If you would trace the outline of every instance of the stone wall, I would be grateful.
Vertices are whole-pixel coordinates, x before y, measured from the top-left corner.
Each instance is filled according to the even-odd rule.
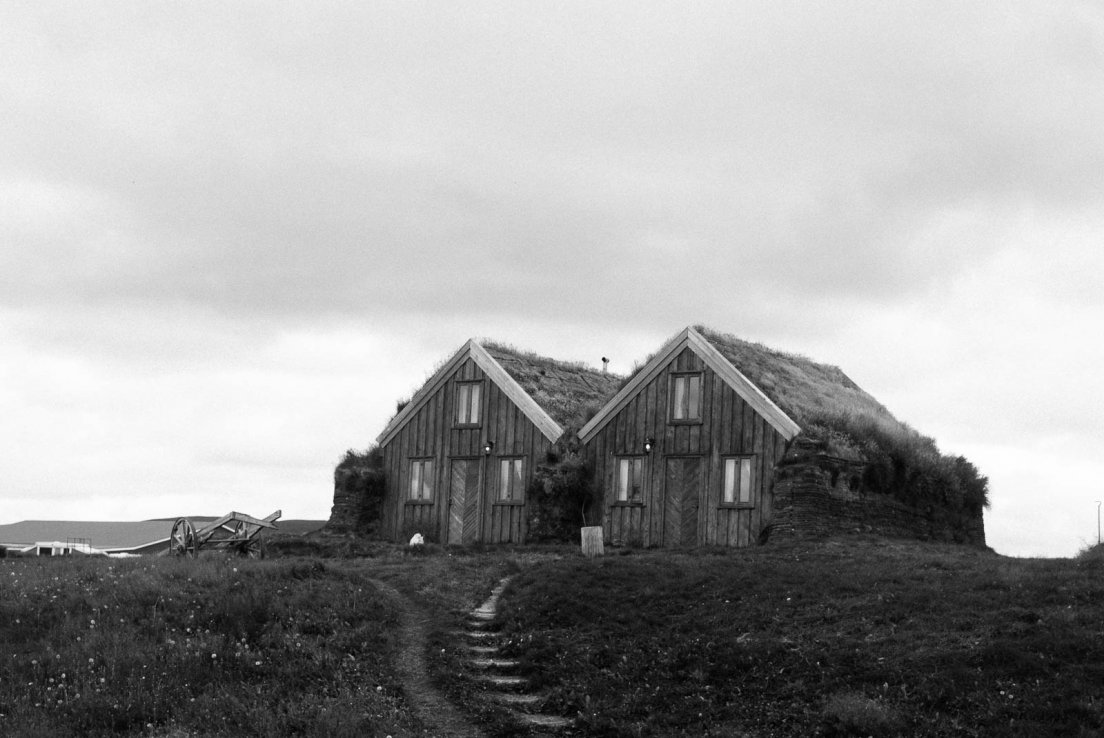
[[[333,533],[373,533],[378,526],[381,510],[383,491],[383,471],[369,466],[339,466],[334,472],[334,495],[330,518],[325,529]]]
[[[890,537],[950,542],[986,546],[982,516],[930,504],[911,506],[884,494],[868,491],[863,487],[863,463],[824,455],[813,446],[796,443],[775,470],[773,515],[769,538],[790,537],[818,537],[854,533],[868,533]]]

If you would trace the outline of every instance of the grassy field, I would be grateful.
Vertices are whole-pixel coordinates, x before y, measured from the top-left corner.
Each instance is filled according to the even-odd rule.
[[[1104,736],[1104,555],[1095,551],[1075,560],[1016,560],[969,548],[856,539],[777,545],[739,552],[623,553],[588,562],[569,549],[448,549],[431,546],[417,553],[381,544],[313,539],[269,547],[280,556],[261,561],[226,559],[0,559],[0,734],[16,736],[425,736],[395,675],[402,615],[372,582],[383,580],[432,618],[426,655],[436,684],[492,736],[521,735],[502,711],[491,708],[474,681],[458,676],[463,668],[451,634],[501,577],[514,574],[500,610],[509,650],[550,699],[545,711],[576,717],[575,736],[1009,735]]]
[[[166,558],[117,559],[77,558],[0,558],[0,735],[37,737],[117,735],[370,736],[421,736],[425,733],[407,708],[394,668],[400,622],[395,606],[378,592],[371,579],[393,582],[429,610],[444,613],[471,607],[504,574],[510,558],[499,554],[479,557],[411,556],[394,547],[362,546],[354,550],[371,558],[321,558],[335,553],[332,546],[314,547],[314,555],[251,561],[216,556],[192,561]]]
[[[1104,736],[1104,556],[1092,553],[1077,560],[1015,560],[968,548],[852,538],[817,544],[774,545],[739,553],[639,554],[557,562],[519,575],[505,600],[503,627],[512,634],[511,651],[526,662],[526,671],[546,685],[559,712],[577,716],[581,734],[609,736],[803,736],[807,735]]]

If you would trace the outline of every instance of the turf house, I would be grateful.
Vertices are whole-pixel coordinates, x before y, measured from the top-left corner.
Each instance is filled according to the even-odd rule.
[[[380,533],[385,537],[403,541],[416,532],[441,543],[526,542],[532,513],[528,494],[537,468],[553,456],[556,443],[574,436],[584,414],[591,414],[613,394],[621,378],[579,365],[556,361],[497,344],[470,340],[438,369],[391,420],[378,438],[385,489],[380,516]]]
[[[617,394],[579,431],[579,441],[602,491],[603,535],[612,544],[673,547],[709,545],[740,547],[768,540],[768,536],[861,532],[985,545],[982,518],[987,482],[966,459],[941,456],[932,441],[901,423],[836,367],[817,364],[803,357],[785,354],[698,326],[683,329],[633,373]]]
[[[941,454],[933,441],[901,422],[837,368],[698,326],[681,330],[626,378],[487,342],[469,341],[440,367],[390,421],[366,456],[350,452],[336,470],[331,531],[359,530],[402,542],[416,532],[437,543],[578,541],[578,527],[601,525],[605,542],[614,546],[701,547],[745,547],[780,537],[859,533],[985,545],[983,510],[987,505],[987,481],[967,459]]]

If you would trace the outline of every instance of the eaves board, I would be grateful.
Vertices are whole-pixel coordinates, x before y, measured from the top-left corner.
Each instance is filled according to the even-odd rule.
[[[619,412],[624,408],[643,387],[657,377],[684,348],[690,348],[747,403],[788,441],[800,432],[800,427],[753,383],[749,380],[697,331],[688,327],[669,340],[660,350],[579,432],[580,441],[586,443]]]
[[[474,340],[470,340],[430,378],[403,409],[391,421],[376,440],[381,445],[388,443],[448,379],[464,360],[470,358],[482,369],[484,373],[523,413],[549,441],[555,443],[564,431],[503,368],[488,352]]]

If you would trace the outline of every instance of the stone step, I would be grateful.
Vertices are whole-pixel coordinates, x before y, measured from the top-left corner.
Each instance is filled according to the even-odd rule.
[[[469,645],[465,644],[463,647],[469,652],[486,655],[497,653],[500,649],[496,646]]]
[[[529,682],[526,678],[518,676],[512,676],[489,674],[480,676],[480,680],[501,688],[522,688]]]
[[[518,660],[508,659],[478,658],[468,659],[468,663],[478,668],[488,669],[495,668],[516,668],[519,664]]]
[[[535,713],[516,712],[515,716],[518,721],[526,725],[545,728],[556,729],[567,727],[574,723],[571,719],[560,716]]]
[[[495,611],[486,611],[479,609],[477,609],[470,614],[471,617],[483,621],[488,621],[493,620],[496,616]]]
[[[463,637],[472,639],[478,641],[486,642],[487,640],[494,639],[498,634],[489,631],[479,630],[465,630],[463,631],[453,631],[453,634],[459,637]]]
[[[531,707],[535,706],[543,701],[543,697],[535,694],[515,693],[508,693],[498,692],[491,695],[495,700],[507,705],[518,707]]]

